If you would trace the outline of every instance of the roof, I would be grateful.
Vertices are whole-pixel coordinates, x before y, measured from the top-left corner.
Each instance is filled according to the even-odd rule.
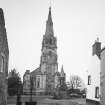
[[[31,75],[41,75],[42,73],[40,67],[31,72]]]
[[[101,50],[102,53],[105,49],[105,48],[104,46]]]

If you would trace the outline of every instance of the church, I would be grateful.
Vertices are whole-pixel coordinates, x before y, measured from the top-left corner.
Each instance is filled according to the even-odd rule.
[[[53,95],[57,88],[57,87],[61,86],[59,85],[63,83],[67,80],[65,78],[66,76],[64,72],[63,66],[62,65],[61,72],[58,71],[58,63],[57,58],[58,60],[57,49],[57,40],[55,36],[54,37],[53,24],[51,11],[51,7],[49,7],[48,20],[47,18],[46,25],[46,30],[44,35],[43,36],[42,45],[40,61],[40,64],[38,68],[31,72],[29,71],[31,70],[26,70],[26,71],[23,77],[23,93],[26,94],[30,93],[30,89],[32,88],[32,93],[38,95]]]

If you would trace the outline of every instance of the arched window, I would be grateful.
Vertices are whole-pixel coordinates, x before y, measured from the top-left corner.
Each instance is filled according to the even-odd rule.
[[[91,85],[91,75],[88,75],[88,85]]]
[[[2,55],[1,59],[1,63],[0,72],[4,72],[4,57]]]
[[[99,98],[99,87],[95,87],[95,98]]]
[[[40,77],[37,78],[36,87],[39,88],[40,88]]]

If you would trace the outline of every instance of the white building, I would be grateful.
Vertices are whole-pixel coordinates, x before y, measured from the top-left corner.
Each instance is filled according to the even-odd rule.
[[[98,40],[98,38],[93,45],[92,48],[92,57],[90,67],[88,71],[88,75],[87,86],[87,99],[96,101],[100,101],[100,58],[101,44]]]
[[[105,47],[101,49],[101,44],[98,39],[94,42],[96,43],[93,45],[93,55],[92,59],[91,68],[88,73],[88,78],[87,93],[87,99],[93,100],[96,101],[100,101],[101,105],[105,105]]]
[[[101,56],[100,54],[101,58],[101,67],[100,80],[100,86],[101,98],[100,96],[101,105],[105,105],[105,49],[104,47],[101,51]]]

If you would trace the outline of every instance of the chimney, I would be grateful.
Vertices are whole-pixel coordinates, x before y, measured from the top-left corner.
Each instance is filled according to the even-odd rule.
[[[99,38],[98,37],[96,41],[95,39],[95,42],[92,47],[93,49],[92,55],[94,56],[96,54],[100,60],[100,58],[101,46],[101,42],[99,42]]]

